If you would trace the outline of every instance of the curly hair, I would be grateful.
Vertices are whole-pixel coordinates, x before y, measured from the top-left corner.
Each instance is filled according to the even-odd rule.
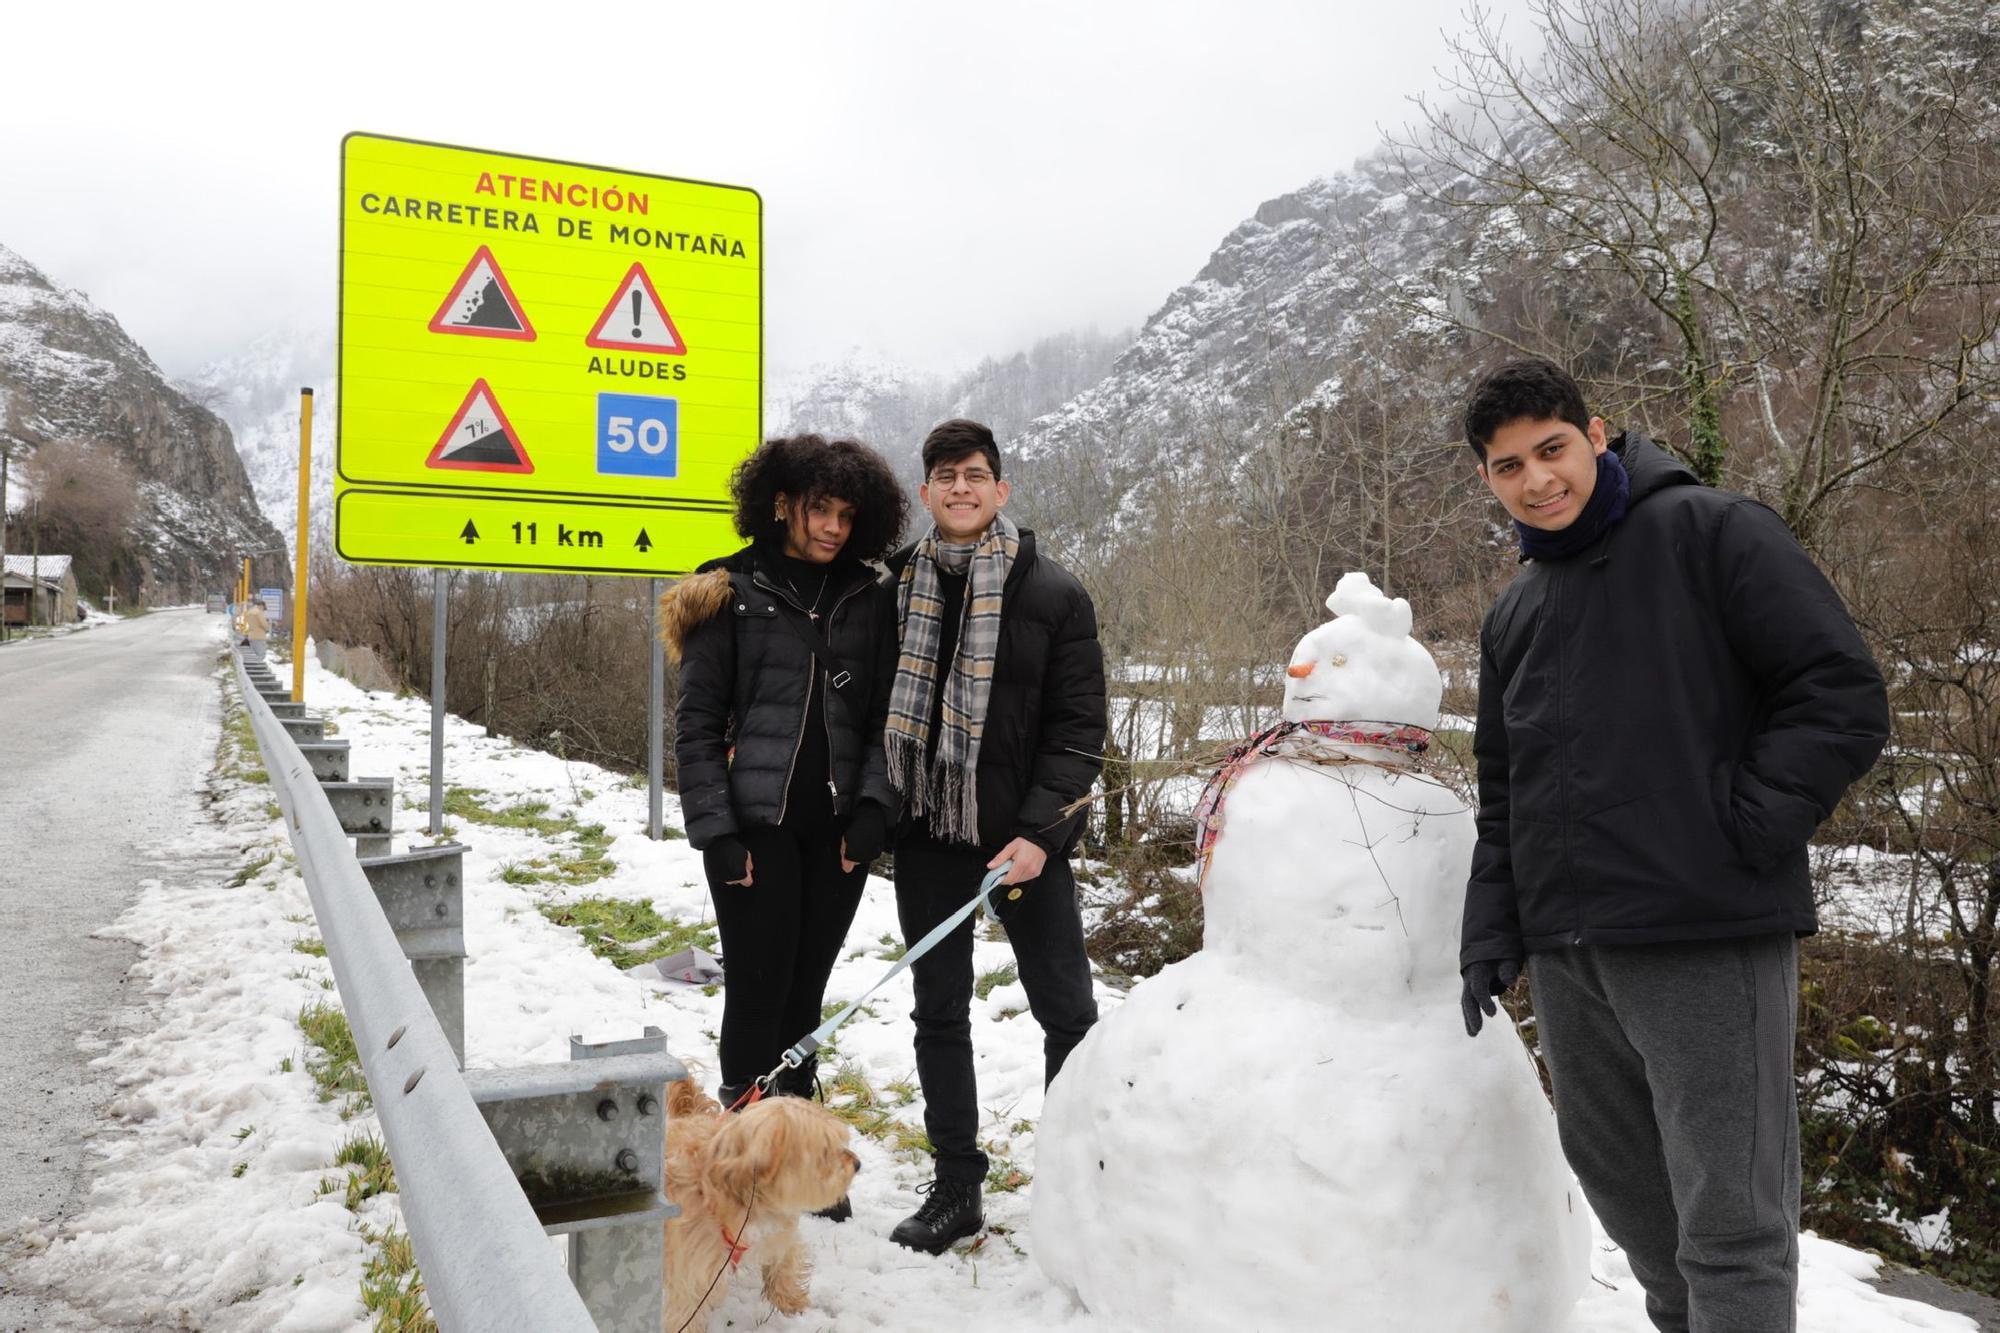
[[[873,449],[853,439],[831,440],[812,433],[769,440],[741,462],[732,474],[730,488],[735,501],[734,525],[739,534],[750,541],[783,546],[786,523],[775,516],[776,499],[781,493],[795,503],[808,504],[819,499],[840,499],[854,506],[853,526],[841,557],[867,561],[883,556],[899,542],[908,521],[909,501],[887,461]]]

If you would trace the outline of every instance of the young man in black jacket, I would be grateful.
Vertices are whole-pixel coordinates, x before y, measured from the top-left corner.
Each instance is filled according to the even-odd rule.
[[[1792,1059],[1796,1020],[1796,937],[1816,931],[1807,839],[1879,753],[1889,732],[1884,681],[1838,597],[1774,512],[1744,497],[1700,486],[1691,471],[1634,431],[1609,442],[1573,379],[1555,364],[1532,359],[1499,366],[1475,386],[1464,419],[1481,477],[1515,520],[1526,567],[1493,604],[1482,627],[1475,749],[1479,790],[1478,837],[1463,915],[1463,1020],[1473,1036],[1526,964],[1564,1152],[1609,1235],[1626,1250],[1656,1328],[1684,1333],[1786,1333],[1795,1328],[1800,1151]]]
[[[894,863],[898,908],[906,943],[918,940],[969,899],[989,870],[1011,861],[1003,886],[993,892],[1033,1014],[1045,1033],[1045,1078],[1051,1081],[1097,1016],[1069,857],[1081,835],[1083,816],[1064,809],[1088,794],[1100,769],[1106,726],[1106,686],[1093,606],[1078,580],[1036,549],[1034,533],[1018,530],[1002,511],[1010,493],[992,433],[979,423],[954,419],[935,428],[924,442],[922,499],[935,522],[925,537],[888,560],[898,597],[901,646],[885,738],[891,780],[907,809]],[[915,1052],[937,1172],[918,1211],[895,1227],[892,1240],[934,1254],[983,1226],[982,1188],[988,1161],[976,1142],[979,1123],[971,1035],[973,923],[968,920],[913,966]]]

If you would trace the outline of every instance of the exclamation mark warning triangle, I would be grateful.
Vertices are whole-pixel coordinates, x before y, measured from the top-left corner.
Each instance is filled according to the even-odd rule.
[[[536,332],[488,246],[480,245],[428,326],[431,332],[534,341]]]
[[[642,263],[633,263],[586,340],[588,346],[617,350],[642,351],[668,355],[684,355],[687,348],[644,268]]]
[[[426,466],[434,468],[511,473],[533,473],[534,466],[484,378],[477,379],[446,430],[426,460]]]

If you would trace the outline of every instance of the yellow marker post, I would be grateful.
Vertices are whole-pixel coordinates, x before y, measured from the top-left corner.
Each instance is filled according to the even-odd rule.
[[[300,447],[295,577],[292,613],[292,702],[302,703],[304,698],[305,652],[308,574],[310,476],[311,470],[311,431],[313,389],[301,388]]]
[[[335,551],[348,562],[657,576],[677,575],[734,546],[728,476],[761,439],[762,313],[761,198],[742,187],[358,133],[343,140],[339,411],[335,484]]]

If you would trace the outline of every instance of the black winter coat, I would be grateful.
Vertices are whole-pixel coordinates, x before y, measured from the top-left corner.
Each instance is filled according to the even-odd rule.
[[[1004,586],[995,670],[979,750],[976,779],[981,847],[995,851],[1016,837],[1028,837],[1055,855],[1068,855],[1080,838],[1086,817],[1082,811],[1064,817],[1063,808],[1089,794],[1102,767],[1107,724],[1106,682],[1094,608],[1081,583],[1054,561],[1038,556],[1034,532],[1022,530],[1019,551]],[[914,543],[888,558],[892,589],[915,550]]]
[[[875,569],[848,561],[832,570],[819,630],[851,678],[842,688],[828,688],[823,668],[790,623],[810,624],[806,611],[756,560],[753,548],[745,548],[676,583],[661,598],[661,636],[680,665],[680,696],[676,711],[675,754],[686,833],[696,849],[744,828],[779,826],[786,818],[786,798],[808,711],[808,691],[814,672],[821,673],[830,771],[836,817],[845,816],[862,800],[875,800],[893,821],[901,802],[889,783],[882,740],[897,652],[896,608],[892,593]]]
[[[1479,777],[1478,837],[1464,911],[1461,966],[1574,944],[1628,944],[1816,930],[1806,848],[1810,835],[1880,752],[1889,731],[1884,680],[1837,595],[1774,512],[1745,497],[1705,487],[1653,442],[1629,432],[1613,444],[1631,479],[1630,512],[1590,549],[1567,560],[1532,562],[1498,598],[1482,625],[1475,751]]]

